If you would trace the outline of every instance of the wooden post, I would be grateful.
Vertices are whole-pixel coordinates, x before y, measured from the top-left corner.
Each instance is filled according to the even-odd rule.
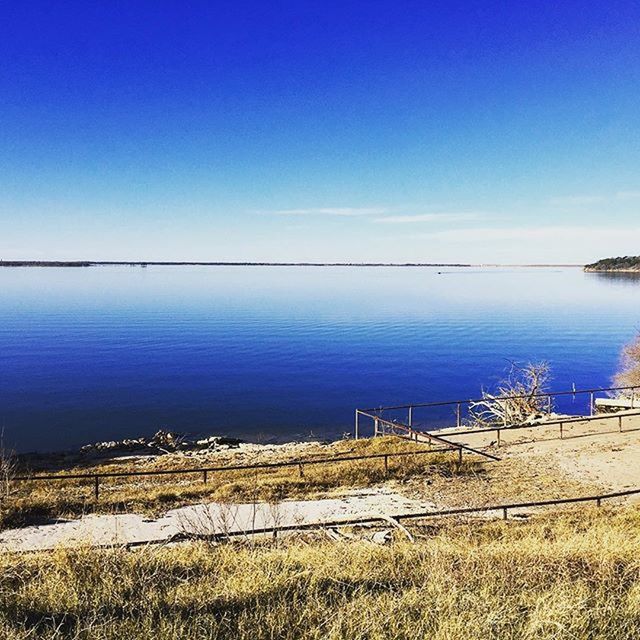
[[[99,476],[95,474],[94,479],[94,492],[95,500],[98,500],[99,496]]]
[[[413,414],[413,408],[411,405],[408,410],[408,426],[411,427],[412,427],[413,422],[412,418]]]
[[[304,477],[304,473],[303,464],[301,463],[299,463],[299,475],[301,478]]]
[[[461,466],[462,463],[462,447],[459,447],[458,450],[458,461]]]
[[[507,507],[503,507],[503,520],[507,520]]]
[[[592,391],[590,394],[590,416],[593,416],[594,414],[594,394]]]
[[[207,470],[204,470],[203,473],[203,483],[206,484],[207,484],[208,476]]]
[[[374,437],[376,437],[378,436],[379,426],[379,422],[378,418],[374,418]]]
[[[355,415],[355,429],[354,434],[355,440],[359,440],[359,412],[356,408]]]
[[[388,455],[385,455],[384,458],[384,464],[385,476],[389,475],[388,474]]]
[[[461,404],[459,403],[457,404],[456,413],[456,424],[457,428],[461,428]]]
[[[596,501],[597,508],[598,507],[602,506],[601,505],[601,498],[597,498]]]
[[[563,422],[561,422],[559,423],[560,433],[560,439],[563,439]]]

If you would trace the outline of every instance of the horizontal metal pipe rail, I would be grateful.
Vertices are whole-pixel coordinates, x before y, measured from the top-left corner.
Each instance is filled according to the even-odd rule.
[[[629,496],[632,495],[640,494],[640,489],[631,489],[631,490],[595,495],[537,501],[533,501],[517,503],[509,503],[479,507],[462,508],[443,510],[432,512],[421,512],[410,514],[402,514],[393,517],[397,520],[418,519],[432,517],[438,517],[476,513],[484,513],[492,511],[502,511],[505,518],[508,510],[546,506],[555,506],[563,504],[594,502],[599,506],[603,500]]]
[[[598,507],[606,500],[640,494],[640,489],[632,489],[618,492],[577,497],[515,503],[509,503],[485,506],[388,515],[373,515],[327,520],[322,522],[300,523],[257,528],[249,530],[226,531],[207,534],[195,534],[181,533],[168,540],[164,539],[126,543],[122,545],[105,544],[95,545],[95,548],[109,549],[114,547],[125,548],[132,548],[185,540],[203,539],[210,540],[222,540],[235,537],[270,534],[276,537],[280,533],[299,531],[320,530],[334,527],[360,525],[367,525],[382,522],[388,523],[390,518],[399,522],[403,520],[415,520],[501,511],[505,520],[509,510],[547,506],[556,506],[566,504],[595,502]],[[27,552],[21,551],[9,553],[39,553],[42,551],[33,551]]]
[[[576,389],[553,392],[547,392],[535,394],[527,394],[503,396],[496,396],[493,400],[510,400],[532,398],[548,398],[558,396],[564,396],[602,393],[616,391],[631,391],[640,390],[640,386],[622,386],[620,387],[580,389]],[[433,407],[451,406],[462,405],[486,400],[486,398],[472,398],[446,401],[423,403],[417,403],[387,406],[383,406],[360,409],[363,412],[369,412],[393,410]]]
[[[12,481],[26,482],[49,481],[82,480],[93,480],[95,497],[98,497],[100,480],[108,478],[149,476],[202,474],[204,483],[207,483],[209,473],[214,473],[232,471],[267,469],[289,467],[298,467],[301,477],[305,466],[324,464],[334,464],[347,461],[353,461],[379,459],[384,459],[386,472],[388,468],[388,460],[392,457],[398,457],[442,453],[451,451],[452,447],[447,442],[447,447],[414,450],[410,451],[394,451],[355,456],[343,456],[328,458],[312,458],[270,463],[260,463],[245,465],[236,465],[187,469],[172,469],[92,473],[80,473],[55,475],[15,476]],[[457,445],[453,448],[458,449]]]
[[[621,429],[623,419],[629,417],[636,417],[640,416],[640,411],[636,412],[621,412],[604,414],[600,414],[593,416],[582,416],[562,418],[548,421],[544,421],[505,426],[501,424],[492,426],[475,429],[463,429],[456,431],[448,431],[444,435],[448,436],[477,434],[497,431],[497,432],[559,425],[561,428],[561,436],[563,426],[568,424],[603,421],[608,420],[618,420]]]
[[[622,391],[632,391],[635,397],[636,390],[640,390],[640,386],[629,386],[625,387],[615,387],[595,389],[577,390],[528,395],[499,396],[494,400],[503,400],[529,398],[549,398],[549,402],[555,396],[560,396],[584,394],[591,394],[590,406],[591,410],[590,416],[575,416],[571,418],[561,419],[530,424],[511,425],[502,423],[479,429],[466,430],[465,433],[480,433],[484,431],[498,431],[498,437],[502,429],[512,429],[526,428],[546,424],[563,424],[570,423],[572,419],[576,422],[603,419],[619,416],[623,412],[615,412],[609,415],[605,413],[594,415],[594,399],[593,394],[597,392]],[[359,440],[360,432],[359,417],[363,416],[372,419],[384,420],[380,414],[384,411],[400,409],[408,409],[408,424],[394,422],[393,424],[403,424],[413,429],[413,408],[430,407],[455,406],[457,418],[455,427],[442,427],[443,430],[463,427],[461,419],[461,408],[463,404],[469,404],[480,400],[459,400],[454,401],[408,405],[402,405],[391,407],[382,407],[371,409],[355,409],[355,438]],[[632,401],[631,411],[635,408]],[[635,415],[627,412],[623,415]],[[421,434],[427,431],[420,431]]]
[[[275,536],[281,532],[310,530],[344,526],[374,524],[378,522],[388,522],[388,517],[399,522],[405,520],[414,520],[497,511],[501,511],[504,519],[507,519],[508,511],[516,509],[579,503],[595,502],[598,507],[605,500],[640,494],[640,488],[604,494],[518,503],[508,503],[478,507],[474,507],[410,513],[403,513],[384,516],[371,515],[352,518],[329,520],[319,523],[307,523],[259,528],[248,531],[231,531],[192,535],[186,534],[181,534],[178,539],[200,539],[221,540],[232,537],[265,534],[271,534]]]

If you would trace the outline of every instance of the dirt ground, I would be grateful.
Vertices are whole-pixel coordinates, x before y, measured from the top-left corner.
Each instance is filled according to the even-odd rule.
[[[640,416],[623,417],[623,431],[619,431],[618,419],[608,419],[564,425],[561,439],[559,426],[541,426],[511,431],[501,430],[499,447],[496,432],[468,435],[463,432],[447,431],[447,439],[489,452],[501,458],[498,462],[485,461],[474,478],[454,478],[449,482],[437,480],[426,486],[417,481],[411,489],[422,497],[426,497],[443,506],[477,506],[498,502],[538,500],[586,495],[640,488]]]

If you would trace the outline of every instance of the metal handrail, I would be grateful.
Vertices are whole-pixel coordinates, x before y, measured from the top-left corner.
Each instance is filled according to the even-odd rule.
[[[616,391],[640,390],[640,386],[627,386],[602,388],[577,389],[553,392],[548,392],[533,394],[526,394],[503,396],[497,396],[491,400],[509,400],[533,398],[548,398],[558,396],[578,395],[592,393],[598,393]],[[390,406],[383,406],[361,409],[359,411],[365,412],[395,410],[415,408],[462,405],[486,400],[488,398],[477,398],[473,399],[465,399],[435,402],[406,404]]]
[[[447,431],[444,435],[448,436],[457,435],[467,435],[491,432],[494,431],[504,431],[551,426],[585,422],[596,422],[596,421],[617,419],[620,423],[624,417],[640,417],[640,411],[636,412],[628,412],[624,412],[608,413],[591,416],[579,416],[555,419],[556,420],[543,420],[533,423],[524,423],[505,426],[501,423],[494,426],[472,429],[463,428],[456,431]],[[369,418],[369,414],[361,413]],[[452,427],[449,429],[457,429],[457,427]]]
[[[588,496],[573,497],[571,498],[549,499],[540,501],[533,501],[517,503],[508,503],[479,507],[473,507],[450,509],[431,512],[421,512],[410,514],[403,514],[393,517],[397,520],[408,519],[417,519],[431,517],[439,517],[451,515],[459,515],[473,513],[484,513],[490,511],[502,511],[505,518],[508,510],[522,508],[526,508],[588,502],[596,502],[599,507],[603,500],[640,494],[640,488]]]
[[[386,456],[405,456],[441,452],[450,450],[445,448],[437,450],[431,449],[424,449],[409,451],[403,451],[387,452],[357,456],[340,456],[318,459],[311,458],[269,463],[260,463],[245,465],[237,465],[180,469],[171,469],[109,472],[78,474],[59,474],[28,476],[16,476],[11,480],[20,481],[33,481],[79,479],[87,479],[96,477],[103,478],[144,476],[151,475],[182,475],[194,473],[217,472],[285,467],[302,465],[324,464],[358,460],[382,458]]]
[[[554,420],[543,420],[533,423],[526,423],[511,425],[498,424],[491,426],[474,429],[468,429],[461,427],[451,427],[443,429],[444,433],[439,436],[440,440],[448,443],[455,447],[459,444],[443,439],[442,435],[449,437],[454,436],[463,436],[493,432],[497,432],[498,438],[500,444],[500,432],[524,429],[531,429],[558,425],[560,429],[560,438],[563,439],[563,427],[568,424],[603,421],[617,419],[619,423],[619,429],[622,433],[623,419],[627,417],[640,417],[640,411],[634,412],[625,411],[620,412],[600,414],[592,416],[580,416],[561,418]],[[401,423],[392,422],[361,410],[357,410],[357,416],[363,416],[372,420],[382,422],[391,426],[395,429],[401,429],[413,434],[418,434],[424,437],[436,439],[433,433],[416,429]],[[472,450],[476,454],[488,456],[484,451]]]
[[[219,540],[232,537],[265,534],[271,534],[275,536],[281,532],[287,532],[319,529],[332,527],[373,524],[381,521],[388,522],[389,518],[399,522],[403,520],[413,520],[496,511],[502,511],[503,519],[507,518],[508,511],[515,509],[578,503],[593,502],[599,507],[604,500],[640,494],[640,488],[603,494],[577,497],[515,503],[507,503],[478,507],[461,508],[433,511],[394,514],[383,517],[375,514],[350,518],[328,520],[318,523],[305,523],[258,528],[248,531],[243,530],[219,532],[208,534],[180,534],[174,539],[200,539]],[[126,546],[136,546],[143,543],[132,543]]]
[[[461,462],[462,450],[491,459],[495,461],[500,461],[500,458],[495,456],[460,443],[449,441],[441,436],[437,436],[429,432],[416,430],[409,426],[399,423],[395,423],[359,410],[360,414],[370,418],[377,422],[381,422],[393,429],[398,429],[403,430],[408,433],[411,437],[426,437],[430,441],[434,440],[439,443],[444,444],[450,449],[459,451]]]
[[[99,497],[99,484],[101,479],[121,477],[202,474],[204,483],[207,483],[209,473],[244,470],[265,469],[288,467],[298,467],[301,476],[303,476],[304,467],[309,465],[328,464],[350,461],[377,459],[384,459],[385,472],[388,471],[388,458],[407,456],[443,453],[459,449],[458,445],[447,444],[446,448],[434,448],[405,451],[390,451],[373,454],[350,456],[337,456],[329,458],[305,458],[281,462],[265,463],[184,469],[171,469],[88,473],[58,474],[27,476],[16,476],[11,479],[15,481],[25,482],[38,481],[59,481],[79,479],[93,480],[95,498]]]

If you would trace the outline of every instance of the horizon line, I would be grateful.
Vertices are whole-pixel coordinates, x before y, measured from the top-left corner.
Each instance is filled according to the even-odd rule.
[[[326,267],[448,267],[468,268],[473,267],[563,267],[570,268],[584,267],[584,264],[574,263],[497,263],[423,262],[346,262],[334,261],[330,262],[308,261],[195,261],[191,260],[179,261],[134,260],[9,260],[0,259],[0,266],[11,267],[61,266],[80,267],[103,266],[303,266]]]

